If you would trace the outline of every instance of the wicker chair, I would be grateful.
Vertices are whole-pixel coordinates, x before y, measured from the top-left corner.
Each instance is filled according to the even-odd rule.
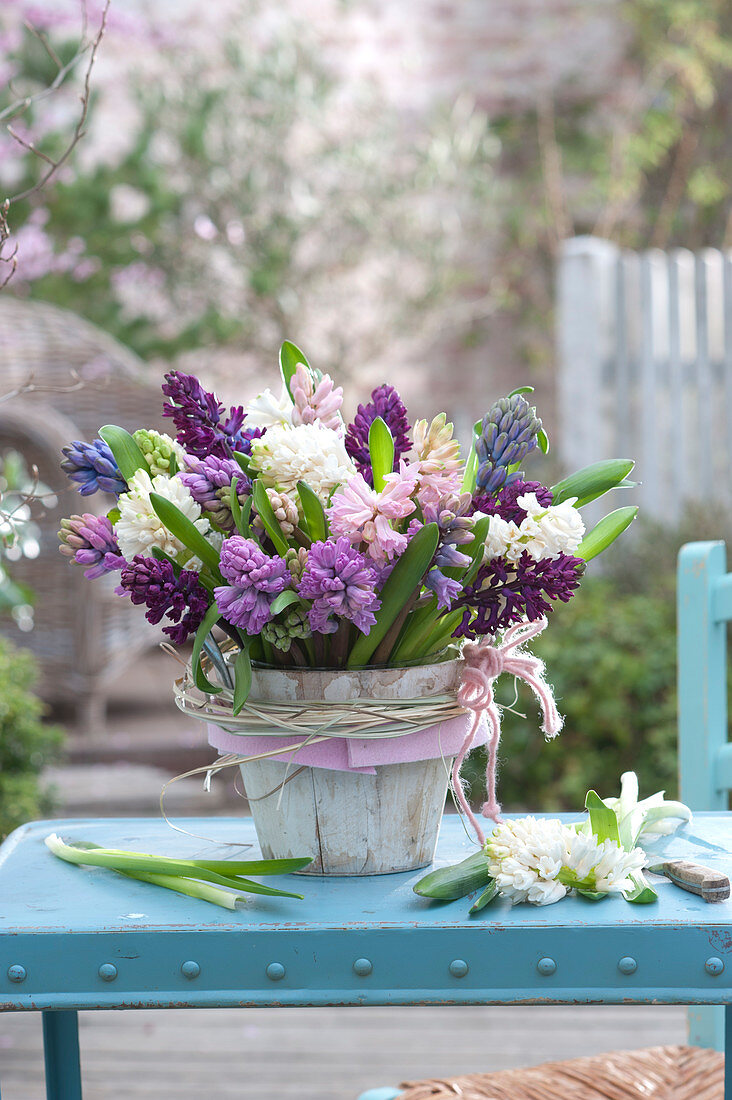
[[[78,725],[85,729],[99,729],[104,720],[106,690],[109,683],[156,637],[136,608],[113,594],[114,580],[105,578],[90,583],[58,553],[57,532],[61,516],[84,511],[107,511],[113,498],[98,494],[86,499],[73,490],[59,467],[60,447],[74,439],[93,440],[104,422],[115,422],[132,431],[141,425],[163,428],[161,391],[144,377],[144,364],[134,354],[94,326],[71,313],[45,303],[23,301],[0,295],[0,394],[24,391],[0,404],[0,453],[13,448],[38,467],[40,478],[55,494],[59,503],[42,515],[37,507],[33,511],[41,529],[41,552],[35,560],[22,559],[11,566],[13,579],[28,585],[35,592],[35,628],[23,633],[8,617],[1,625],[2,632],[37,655],[43,669],[38,689],[47,701],[74,703]],[[84,384],[70,389],[74,370]],[[32,375],[33,390],[24,389]]]
[[[447,1080],[431,1080],[404,1083],[398,1100],[722,1100],[724,1088],[724,1056],[715,1051],[681,1046],[669,1046],[586,1057],[564,1062],[550,1063],[531,1068],[460,1077]],[[376,1099],[378,1089],[362,1096]],[[385,1099],[389,1090],[380,1090]]]

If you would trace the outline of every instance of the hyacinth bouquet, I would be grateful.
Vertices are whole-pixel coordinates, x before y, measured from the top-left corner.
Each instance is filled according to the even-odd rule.
[[[62,466],[84,497],[99,491],[117,497],[105,514],[82,513],[61,521],[61,550],[92,579],[115,573],[119,594],[146,608],[146,617],[178,645],[193,637],[192,669],[197,687],[210,695],[230,686],[235,714],[248,699],[253,661],[267,666],[349,669],[434,663],[457,655],[462,639],[498,638],[515,623],[538,620],[575,593],[587,562],[607,547],[634,519],[636,507],[618,508],[586,534],[580,508],[615,487],[628,485],[632,461],[614,460],[595,464],[550,487],[525,479],[520,466],[533,451],[547,452],[548,440],[525,387],[496,402],[474,428],[472,444],[465,459],[444,414],[412,424],[394,387],[382,384],[348,425],[341,415],[342,391],[329,376],[312,368],[296,346],[286,341],[281,350],[282,393],[265,390],[248,405],[227,409],[193,377],[173,370],[165,376],[163,413],[175,426],[175,437],[142,427],[133,434],[109,424],[92,443],[76,441],[65,448]],[[230,639],[223,657],[211,631],[216,625]],[[210,682],[211,666],[221,683]]]

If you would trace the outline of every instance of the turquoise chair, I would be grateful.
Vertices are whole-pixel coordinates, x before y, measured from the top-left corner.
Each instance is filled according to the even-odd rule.
[[[732,743],[728,742],[727,691],[727,623],[732,617],[732,573],[727,572],[725,543],[721,541],[689,543],[681,548],[678,560],[677,585],[678,722],[680,797],[693,810],[727,810],[732,786]],[[724,1051],[724,1012],[722,1008],[697,1007],[688,1009],[689,1043]]]

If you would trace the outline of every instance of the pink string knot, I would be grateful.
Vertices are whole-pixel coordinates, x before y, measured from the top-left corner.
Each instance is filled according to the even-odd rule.
[[[500,823],[500,807],[496,795],[496,774],[497,752],[500,736],[500,712],[494,698],[493,683],[504,671],[527,683],[536,695],[542,712],[542,730],[549,739],[560,733],[563,721],[558,712],[551,689],[544,679],[544,664],[538,657],[521,649],[522,644],[541,633],[547,626],[546,617],[531,623],[516,624],[507,631],[500,646],[481,641],[466,643],[463,649],[464,665],[457,693],[458,703],[472,715],[471,725],[453,767],[452,782],[456,800],[473,827],[481,845],[485,843],[485,837],[465,795],[460,775],[462,764],[480,730],[488,723],[486,782],[487,799],[482,808],[482,815]]]

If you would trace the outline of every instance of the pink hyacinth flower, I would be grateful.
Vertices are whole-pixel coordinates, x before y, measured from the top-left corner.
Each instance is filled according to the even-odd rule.
[[[371,488],[361,474],[354,475],[347,484],[334,494],[328,513],[332,532],[338,535],[345,535],[355,547],[365,544],[365,553],[374,560],[381,562],[389,561],[406,549],[408,540],[406,535],[394,529],[391,521],[398,521],[412,514],[417,507],[411,497],[416,487],[416,481],[401,471],[387,475],[384,489],[380,493]]]
[[[318,423],[322,426],[343,434],[344,426],[340,413],[343,397],[342,387],[334,387],[333,381],[327,374],[323,375],[316,386],[307,367],[300,362],[297,367],[290,384],[293,401],[292,420],[293,425]]]

